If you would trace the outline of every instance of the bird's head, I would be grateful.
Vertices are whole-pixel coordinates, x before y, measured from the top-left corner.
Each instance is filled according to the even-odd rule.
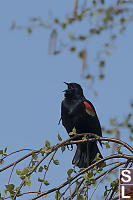
[[[65,97],[68,98],[76,98],[74,99],[79,98],[80,98],[84,96],[83,93],[83,91],[80,85],[76,83],[70,83],[64,82],[68,87],[65,91],[64,89],[65,95]]]

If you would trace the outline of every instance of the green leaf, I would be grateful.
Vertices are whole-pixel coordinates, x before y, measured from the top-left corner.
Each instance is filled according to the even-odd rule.
[[[92,75],[90,74],[88,74],[88,76],[87,74],[85,78],[88,80],[92,79]]]
[[[103,80],[104,78],[104,74],[100,74],[99,77],[100,80]]]
[[[98,5],[97,4],[96,0],[94,0],[92,1],[94,6]]]
[[[54,157],[54,155],[52,153],[50,156],[50,159],[53,159]]]
[[[43,182],[45,181],[43,179],[39,178],[38,177],[38,182],[44,183]]]
[[[78,166],[76,165],[80,162],[79,161],[78,159],[74,165],[74,166]]]
[[[82,137],[82,141],[87,141],[87,136],[85,135]]]
[[[92,35],[96,33],[96,29],[92,28],[91,30],[90,28],[90,34]]]
[[[115,118],[111,118],[110,120],[110,124],[113,125],[116,123],[116,119]]]
[[[61,147],[62,153],[65,151],[65,146],[63,146]]]
[[[94,161],[98,161],[99,159],[100,153],[97,153],[94,159]]]
[[[48,153],[52,152],[52,148],[50,148],[47,150],[47,154]]]
[[[46,186],[48,186],[50,183],[46,180],[43,181]]]
[[[105,142],[106,148],[110,148],[110,146],[108,142]]]
[[[84,55],[85,51],[83,50],[81,51],[80,51],[78,55],[79,57],[79,58],[83,59],[84,57]]]
[[[66,20],[66,24],[71,24],[73,20],[72,18],[67,18]]]
[[[29,26],[27,29],[28,34],[31,34],[32,32],[32,30]]]
[[[114,129],[108,129],[107,128],[106,133],[111,134],[114,132]]]
[[[44,165],[44,169],[47,170],[48,168],[48,166],[46,165]]]
[[[70,137],[72,135],[76,135],[76,128],[74,127],[72,131],[72,132],[69,133]]]
[[[25,179],[26,175],[20,175],[20,177],[22,180]]]
[[[66,23],[62,23],[62,25],[61,25],[64,30],[66,27]]]
[[[21,175],[27,175],[29,171],[29,168],[27,167],[25,167],[21,173]]]
[[[48,149],[50,147],[50,143],[47,139],[45,142],[45,145]]]
[[[0,164],[4,164],[4,160],[2,159],[0,159]]]
[[[61,141],[62,141],[62,139],[59,133],[58,134],[58,140]]]
[[[106,168],[106,162],[102,162],[102,164],[101,162],[99,166],[103,169],[105,166]]]
[[[109,56],[113,55],[112,54],[112,52],[110,51],[106,51],[106,55]]]
[[[25,183],[29,188],[31,185],[31,181],[29,176],[25,178]]]
[[[72,40],[75,40],[75,37],[73,33],[68,33],[68,37]]]
[[[21,175],[21,169],[16,169],[16,173],[17,175]]]
[[[71,51],[73,52],[76,51],[76,47],[71,47],[70,50]]]
[[[3,154],[3,150],[0,150],[0,154]]]
[[[133,140],[133,136],[130,135],[129,138],[132,142]]]
[[[86,37],[85,36],[81,36],[80,35],[79,40],[86,40]]]
[[[122,146],[124,145],[118,145],[117,148],[117,152],[120,154],[122,154],[122,151],[120,151]]]
[[[37,160],[38,156],[36,153],[32,153],[32,158],[35,160]]]
[[[100,67],[104,67],[105,65],[105,61],[103,60],[101,60],[99,64]]]
[[[96,180],[95,181],[94,173],[93,175],[90,179],[91,184],[95,184]]]
[[[74,170],[75,169],[70,168],[67,172],[68,176],[70,177],[72,173]]]
[[[84,200],[85,199],[83,195],[78,195],[77,200]]]
[[[44,147],[40,149],[40,151],[42,155],[43,156],[47,149],[45,146]]]
[[[43,167],[41,166],[40,165],[38,172],[42,172],[43,171]]]
[[[41,196],[45,199],[47,196],[48,195],[45,195]]]
[[[107,177],[107,181],[110,182],[111,182],[112,178],[111,177]]]
[[[74,131],[72,132],[76,134],[76,128],[74,127],[72,131]]]
[[[8,184],[10,185],[5,185],[7,191],[12,192],[13,191],[15,186],[13,185],[15,184]]]
[[[7,146],[4,150],[4,152],[5,154],[7,150]]]
[[[55,165],[59,165],[59,161],[57,160],[53,160],[53,162]]]
[[[54,21],[56,24],[59,24],[59,19],[57,18],[55,18]]]

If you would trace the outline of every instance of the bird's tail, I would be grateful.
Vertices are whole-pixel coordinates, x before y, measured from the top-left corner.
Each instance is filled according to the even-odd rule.
[[[85,144],[78,144],[77,147],[74,157],[72,161],[72,164],[76,164],[76,166],[78,166],[80,168],[85,168],[92,164],[92,163],[94,159],[97,154],[98,153],[99,153],[99,157],[102,158],[103,158],[99,150],[96,142],[89,142],[89,141]]]

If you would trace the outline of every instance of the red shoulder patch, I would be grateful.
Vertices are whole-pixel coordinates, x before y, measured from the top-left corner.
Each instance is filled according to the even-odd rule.
[[[95,114],[95,112],[91,106],[88,102],[84,101],[83,104],[84,102],[86,112],[90,115],[94,116]]]

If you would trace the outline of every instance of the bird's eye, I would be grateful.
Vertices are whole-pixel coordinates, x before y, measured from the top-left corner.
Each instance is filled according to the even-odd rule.
[[[70,84],[68,88],[70,89],[73,89],[73,86],[71,85]]]

